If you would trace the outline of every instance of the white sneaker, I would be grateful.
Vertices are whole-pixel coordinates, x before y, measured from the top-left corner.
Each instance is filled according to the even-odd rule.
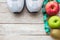
[[[36,12],[40,11],[41,8],[44,0],[26,0],[26,5],[29,12]]]
[[[7,3],[9,8],[11,12],[21,12],[23,10],[24,4],[24,0],[7,0]]]

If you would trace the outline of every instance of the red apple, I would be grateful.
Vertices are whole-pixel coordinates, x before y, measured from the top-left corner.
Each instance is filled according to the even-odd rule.
[[[51,1],[47,3],[45,7],[45,9],[48,15],[51,16],[58,14],[59,10],[59,4],[57,2]]]

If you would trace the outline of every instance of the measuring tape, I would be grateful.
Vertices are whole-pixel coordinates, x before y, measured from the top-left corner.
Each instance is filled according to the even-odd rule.
[[[60,3],[60,0],[56,0],[56,2]]]
[[[44,18],[44,28],[46,33],[49,34],[50,34],[50,30],[47,19],[48,15],[47,15],[45,10],[45,6],[48,2],[48,0],[44,0],[42,8],[43,18],[44,16],[43,20]]]

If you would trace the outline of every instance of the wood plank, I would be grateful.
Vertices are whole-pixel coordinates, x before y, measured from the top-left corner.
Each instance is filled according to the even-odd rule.
[[[0,40],[4,40],[4,37],[6,36],[1,36],[0,34]]]
[[[0,12],[9,12],[7,3],[1,3],[0,1]]]
[[[20,15],[16,15],[12,13],[0,13],[0,23],[43,23],[43,16],[44,15],[40,14],[36,16],[33,15],[33,16],[28,13],[24,13]]]
[[[11,35],[10,36],[6,36],[5,39],[6,40],[52,40],[54,39],[49,36],[25,36],[13,35],[15,36]]]
[[[0,36],[5,34],[5,32],[4,29],[5,31],[4,26],[3,28],[0,24]]]
[[[0,0],[0,2],[6,2],[8,0]]]
[[[23,12],[19,14],[18,15],[10,12],[7,7],[6,3],[0,3],[1,7],[0,5],[0,23],[43,23],[43,16],[41,12],[40,12],[35,15],[33,15],[33,14],[28,12],[26,9],[26,7]]]
[[[0,24],[0,29],[1,29],[0,33],[6,34],[6,35],[10,34],[14,34],[25,35],[34,35],[32,36],[37,35],[39,35],[37,36],[42,35],[46,35],[44,28],[44,24]]]
[[[0,24],[0,33],[3,33],[1,34],[3,35],[0,34],[1,38],[0,36],[1,40],[49,40],[47,39],[52,40],[54,39],[52,38],[51,37],[46,35],[44,28],[44,24]]]

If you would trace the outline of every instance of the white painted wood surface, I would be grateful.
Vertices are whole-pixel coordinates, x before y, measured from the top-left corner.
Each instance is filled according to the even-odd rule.
[[[20,15],[17,15],[13,13],[12,13],[9,11],[6,3],[0,3],[0,23],[43,23],[43,17],[41,12],[37,13],[37,15],[33,15],[33,14],[28,12],[26,9],[26,7],[21,14],[20,12]]]
[[[46,34],[44,30],[43,24],[0,24],[0,31],[1,39],[4,40],[49,40],[47,39],[52,40],[54,39],[47,35]]]
[[[43,26],[45,25],[42,24],[0,24],[1,27],[0,27],[2,31],[3,29],[2,33],[10,34],[8,33],[15,34],[25,34],[23,35],[27,34],[25,35],[29,34],[31,35],[32,34],[36,35],[34,34],[39,35],[43,35],[41,34],[45,35],[46,34]]]
[[[6,0],[0,0],[0,40],[54,40],[54,39],[47,35],[46,34],[44,29],[44,25],[43,22],[44,24],[43,19],[43,15],[40,10],[39,14],[38,12],[37,15],[34,15],[28,12],[26,8],[26,6],[21,14],[20,12],[20,15],[16,15],[10,12],[7,5]]]

